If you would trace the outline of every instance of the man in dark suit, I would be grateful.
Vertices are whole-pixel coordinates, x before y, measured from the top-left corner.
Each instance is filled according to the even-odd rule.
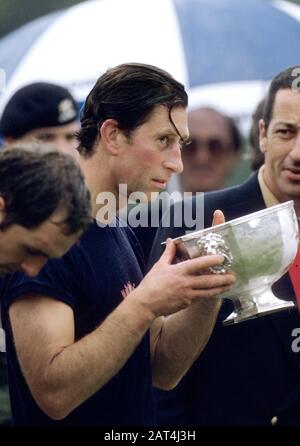
[[[232,302],[226,299],[221,308],[217,322],[207,346],[200,357],[176,388],[170,392],[156,391],[156,398],[159,423],[177,425],[300,425],[300,361],[295,334],[300,326],[300,318],[297,309],[279,312],[238,324],[223,327],[222,322],[233,310]],[[260,146],[265,158],[265,164],[244,183],[239,186],[205,194],[204,207],[204,225],[210,227],[211,215],[215,209],[222,209],[227,221],[288,200],[294,200],[296,213],[300,217],[300,98],[297,75],[300,71],[298,66],[289,68],[278,74],[272,81],[266,100],[263,118],[260,122]],[[161,250],[160,243],[168,237],[176,237],[185,233],[186,227],[159,228],[150,257],[150,263],[154,262]],[[295,299],[295,293],[288,272],[274,285],[273,290],[278,298],[285,300]],[[195,208],[195,198],[185,201],[185,207]]]

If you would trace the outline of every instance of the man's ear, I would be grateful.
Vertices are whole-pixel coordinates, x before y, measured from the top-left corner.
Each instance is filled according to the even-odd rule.
[[[108,151],[111,155],[115,156],[118,154],[119,144],[120,131],[119,129],[117,120],[113,119],[108,119],[104,121],[99,130],[101,138],[101,141],[103,145]]]
[[[3,197],[1,195],[0,198],[0,223],[2,223],[5,217],[5,201]]]
[[[267,132],[264,120],[260,118],[259,123],[259,141],[260,149],[263,154],[265,154],[267,150],[267,139],[266,134]]]

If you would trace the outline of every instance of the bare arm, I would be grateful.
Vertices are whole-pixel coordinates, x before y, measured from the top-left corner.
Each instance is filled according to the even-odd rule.
[[[221,300],[217,298],[204,298],[199,300],[188,308],[175,313],[167,317],[161,317],[156,319],[151,328],[151,345],[153,380],[153,384],[157,387],[167,390],[174,388],[203,350],[208,341],[216,321],[216,318],[221,305]],[[224,223],[224,215],[218,210],[214,215],[213,225]],[[170,262],[174,254],[170,249]],[[212,295],[210,290],[207,290],[207,296]],[[200,290],[200,297],[203,290]]]
[[[153,324],[151,328],[151,345],[152,363],[153,385],[164,390],[170,390],[174,388],[189,369],[193,363],[204,349],[209,339],[214,326],[219,309],[221,299],[203,299],[187,309],[167,317],[158,318]]]
[[[49,297],[33,295],[27,295],[12,303],[9,312],[18,358],[27,383],[35,400],[42,410],[50,417],[54,419],[61,419],[96,392],[118,372],[133,352],[150,325],[152,315],[137,303],[127,299],[118,306],[97,329],[75,343],[74,336],[74,319],[72,309],[65,304]]]
[[[48,416],[55,419],[62,419],[101,388],[106,383],[122,368],[156,318],[179,311],[177,319],[167,319],[162,331],[159,322],[154,322],[154,333],[158,333],[154,357],[155,369],[167,389],[170,381],[174,382],[174,370],[167,371],[166,366],[174,355],[165,353],[167,348],[172,347],[170,341],[173,330],[185,330],[188,315],[184,309],[192,304],[196,307],[200,298],[216,295],[227,289],[232,280],[230,275],[218,276],[198,273],[205,271],[210,266],[220,264],[224,259],[220,256],[209,256],[187,261],[177,265],[170,264],[175,249],[172,242],[159,262],[145,278],[137,288],[129,294],[121,304],[92,332],[76,342],[74,338],[74,318],[72,309],[63,303],[46,296],[29,295],[21,297],[11,305],[9,312],[18,358],[27,383],[37,403]],[[182,374],[182,368],[186,366],[184,361],[175,375]]]

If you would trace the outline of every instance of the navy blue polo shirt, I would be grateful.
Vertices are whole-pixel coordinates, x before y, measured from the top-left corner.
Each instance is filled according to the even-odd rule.
[[[47,425],[51,424],[76,425],[153,425],[153,413],[149,332],[145,335],[135,351],[121,370],[104,386],[95,394],[77,408],[62,421],[53,421],[36,404],[22,375],[15,351],[8,314],[9,305],[19,297],[27,293],[36,293],[50,296],[67,304],[74,310],[75,336],[77,340],[94,330],[118,305],[122,300],[126,285],[137,286],[142,278],[143,261],[139,244],[130,229],[122,227],[108,227],[100,228],[95,221],[79,242],[61,259],[49,261],[37,277],[31,279],[20,273],[9,275],[4,278],[1,285],[2,321],[6,334],[9,383],[13,420],[16,425]],[[86,363],[86,374],[90,364]]]

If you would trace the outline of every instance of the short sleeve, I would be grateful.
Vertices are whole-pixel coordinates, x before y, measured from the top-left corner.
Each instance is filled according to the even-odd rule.
[[[57,259],[49,260],[37,277],[31,278],[22,273],[16,273],[5,276],[2,280],[1,287],[1,304],[4,312],[7,312],[11,303],[22,296],[34,293],[49,296],[65,303],[74,309],[76,305],[76,296],[78,292],[80,284],[80,271],[74,260],[74,256],[68,253],[61,259]]]

